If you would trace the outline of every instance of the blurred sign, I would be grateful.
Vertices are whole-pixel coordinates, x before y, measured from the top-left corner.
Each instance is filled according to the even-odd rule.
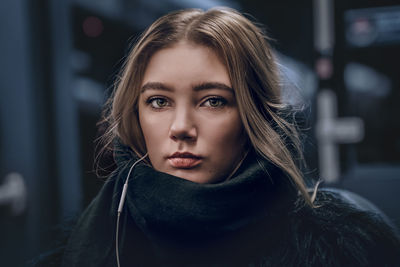
[[[26,186],[23,178],[21,174],[17,173],[10,173],[4,178],[4,183],[0,185],[0,205],[8,205],[10,208],[13,215],[18,215],[22,214],[25,210],[26,206],[26,198],[27,200],[26,191]]]
[[[318,142],[320,171],[321,178],[328,182],[338,182],[340,177],[339,150],[338,144],[348,144],[360,142],[364,136],[364,123],[362,119],[358,117],[337,117],[337,103],[336,94],[331,90],[327,89],[323,89],[319,91],[317,98],[317,111],[316,134]]]
[[[400,43],[400,6],[392,6],[390,7],[386,7],[370,8],[349,10],[345,12],[345,23],[346,41],[348,45],[356,47],[366,47],[370,46]]]

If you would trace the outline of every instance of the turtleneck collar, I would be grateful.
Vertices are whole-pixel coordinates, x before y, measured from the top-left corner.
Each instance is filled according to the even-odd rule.
[[[142,163],[137,165],[129,177],[129,186],[120,224],[120,247],[124,267],[140,260],[140,250],[152,251],[151,258],[144,256],[143,262],[165,260],[186,255],[190,258],[214,244],[232,244],[231,239],[261,224],[262,229],[275,229],[293,207],[297,192],[282,171],[269,162],[261,159],[251,150],[231,179],[217,184],[199,184],[177,177],[156,171],[152,167]],[[63,258],[62,266],[113,266],[116,260],[115,246],[117,211],[122,189],[130,168],[137,158],[131,149],[116,140],[114,155],[117,167],[96,197],[82,215],[70,236]],[[231,258],[228,251],[226,257]],[[222,249],[217,246],[216,251]]]
[[[184,179],[160,172],[145,164],[137,165],[129,178],[129,187],[126,202],[128,212],[142,231],[148,235],[152,240],[174,242],[181,245],[198,244],[239,229],[262,216],[274,217],[279,211],[273,208],[278,206],[282,208],[283,203],[292,203],[296,196],[294,188],[281,170],[269,162],[260,159],[255,152],[250,151],[240,167],[229,180],[215,184],[199,184]],[[115,148],[115,159],[117,164],[126,174],[119,175],[120,179],[125,179],[129,168],[137,158],[129,147],[117,142]]]

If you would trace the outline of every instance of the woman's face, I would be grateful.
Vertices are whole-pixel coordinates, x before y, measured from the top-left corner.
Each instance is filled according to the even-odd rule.
[[[230,174],[243,157],[245,137],[236,101],[227,70],[214,51],[206,46],[198,45],[182,41],[169,48],[161,49],[152,56],[145,72],[139,102],[139,119],[151,163],[156,170],[199,183],[212,183],[219,182]]]

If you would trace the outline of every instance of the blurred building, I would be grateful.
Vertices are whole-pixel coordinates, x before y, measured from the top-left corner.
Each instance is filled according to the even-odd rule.
[[[276,50],[281,67],[284,88],[284,99],[302,109],[300,116],[306,135],[304,146],[310,169],[306,175],[314,179],[320,178],[326,181],[325,185],[349,189],[371,200],[400,226],[400,210],[396,204],[400,190],[400,82],[399,76],[400,48],[400,2],[384,0],[378,1],[367,0],[338,1],[328,0],[301,1],[213,0],[95,0],[3,0],[0,5],[0,50],[1,56],[0,103],[0,257],[2,266],[23,266],[27,259],[33,258],[55,244],[57,227],[68,218],[76,218],[95,195],[103,183],[94,173],[94,141],[97,135],[96,127],[104,101],[110,93],[117,73],[137,35],[158,17],[172,10],[193,7],[207,9],[214,6],[229,6],[251,14],[260,22],[264,24],[269,35],[276,40],[272,44]]]

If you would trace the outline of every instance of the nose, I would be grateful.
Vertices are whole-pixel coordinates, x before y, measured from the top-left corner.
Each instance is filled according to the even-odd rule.
[[[170,135],[171,140],[172,139],[175,141],[185,140],[186,141],[195,141],[197,138],[197,129],[196,129],[194,121],[189,110],[185,109],[186,110],[180,109],[180,110],[176,110],[175,115],[171,124],[169,136]]]

